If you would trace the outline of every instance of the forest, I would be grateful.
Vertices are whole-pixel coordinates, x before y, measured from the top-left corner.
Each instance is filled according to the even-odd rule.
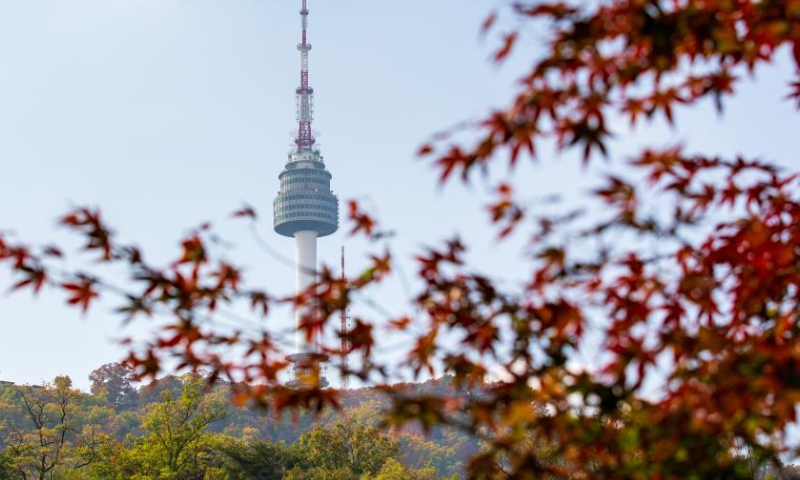
[[[437,429],[425,434],[417,429],[389,430],[380,425],[380,414],[385,402],[373,389],[349,390],[341,409],[316,415],[308,411],[282,417],[253,406],[235,407],[228,384],[211,387],[200,375],[167,376],[142,387],[132,383],[132,371],[119,364],[108,364],[92,372],[90,393],[74,388],[71,378],[62,376],[42,385],[19,385],[0,383],[0,479],[5,480],[313,480],[431,480],[460,478],[464,460],[480,447],[474,439],[452,430]],[[446,388],[446,379],[413,386],[419,389]]]

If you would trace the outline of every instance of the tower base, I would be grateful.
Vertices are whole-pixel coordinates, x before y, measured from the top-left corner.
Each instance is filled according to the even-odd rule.
[[[292,388],[326,388],[329,384],[327,380],[322,374],[321,369],[321,364],[325,363],[328,359],[327,354],[312,352],[307,353],[300,353],[287,356],[287,360],[294,365],[293,371],[294,375],[294,379],[286,384]]]

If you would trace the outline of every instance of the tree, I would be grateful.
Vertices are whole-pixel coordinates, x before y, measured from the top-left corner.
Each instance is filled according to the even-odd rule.
[[[179,396],[183,389],[183,383],[179,377],[172,375],[168,375],[161,378],[155,379],[149,384],[141,389],[138,393],[139,403],[142,406],[161,401],[166,393],[173,397]]]
[[[231,440],[221,444],[218,448],[227,459],[223,463],[224,469],[233,480],[283,480],[287,471],[294,467],[297,462],[294,451],[282,443],[274,443],[268,440],[263,441],[259,440],[248,442]]]
[[[51,479],[54,473],[63,470],[81,470],[96,461],[98,448],[106,438],[94,425],[81,425],[78,414],[79,392],[72,388],[70,377],[57,377],[52,384],[46,384],[40,387],[23,386],[16,388],[14,398],[16,405],[4,404],[0,410],[0,422],[2,426],[0,447],[4,447],[5,468],[24,480],[33,479],[40,480]]]
[[[467,245],[458,239],[431,246],[418,255],[417,290],[407,314],[392,318],[355,318],[344,335],[361,362],[351,374],[378,383],[393,402],[383,421],[397,429],[412,422],[426,430],[444,424],[483,438],[485,449],[471,460],[470,476],[478,479],[583,478],[747,478],[752,474],[745,450],[760,464],[792,451],[786,436],[800,398],[799,351],[800,273],[800,179],[764,161],[687,152],[683,147],[651,147],[635,155],[627,167],[611,162],[609,174],[579,209],[521,201],[511,180],[496,185],[497,198],[487,209],[500,240],[516,234],[532,240],[520,257],[530,280],[522,287],[494,281],[497,272],[482,272],[467,263]],[[675,109],[709,100],[719,107],[738,90],[739,78],[790,50],[800,68],[800,7],[796,0],[606,0],[577,8],[561,2],[521,1],[487,18],[485,31],[507,26],[494,59],[501,61],[521,49],[517,40],[526,28],[546,33],[546,52],[536,57],[507,108],[499,109],[469,130],[475,137],[439,135],[419,152],[430,159],[443,182],[467,181],[478,171],[491,172],[499,162],[513,165],[552,141],[558,153],[578,152],[585,163],[613,153],[608,145],[613,117],[629,120],[632,130],[659,114],[673,122]],[[274,304],[312,304],[315,310],[302,325],[307,332],[319,331],[352,303],[363,301],[374,308],[373,287],[394,273],[394,258],[379,223],[355,201],[348,204],[353,233],[379,242],[368,269],[346,282],[328,270],[320,272],[320,284],[295,298],[282,299],[243,283],[243,270],[214,255],[211,229],[202,227],[183,240],[176,260],[161,268],[148,262],[142,251],[118,241],[97,210],[79,207],[60,222],[85,238],[88,258],[129,269],[128,288],[120,288],[94,267],[73,271],[55,268],[62,251],[0,237],[0,260],[17,275],[16,288],[38,291],[48,286],[67,294],[69,303],[87,311],[99,296],[123,292],[121,310],[127,320],[156,315],[169,319],[158,337],[131,351],[127,361],[142,378],[154,378],[175,357],[189,370],[209,369],[209,382],[222,378],[237,386],[233,399],[279,410],[339,406],[340,394],[314,386],[291,391],[278,382],[286,367],[275,330],[223,328],[219,312],[251,306],[253,318],[265,319]],[[427,392],[390,384],[406,375],[452,373],[454,388]],[[572,361],[588,328],[602,333],[601,364],[577,369]],[[374,357],[389,331],[411,335],[405,359],[396,365]],[[657,376],[661,387],[657,395],[645,394],[646,381]],[[800,103],[800,78],[792,84],[788,100]],[[255,222],[258,214],[247,206],[234,214]],[[549,461],[544,461],[536,445],[547,445]],[[335,355],[338,344],[326,346]]]
[[[119,409],[131,408],[137,406],[137,394],[136,390],[132,384],[133,372],[130,368],[118,363],[110,363],[102,366],[91,373],[89,378],[91,382],[91,394],[103,397]]]
[[[181,397],[175,398],[166,390],[162,402],[150,405],[142,421],[144,436],[137,446],[133,456],[137,456],[144,471],[154,472],[155,477],[182,480],[202,478],[202,456],[209,448],[206,432],[209,425],[225,417],[225,407],[220,403],[204,397],[202,380],[192,377],[186,377]]]
[[[399,452],[399,442],[381,434],[375,427],[338,424],[329,429],[318,428],[303,435],[296,444],[300,461],[298,466],[288,474],[288,478],[316,478],[319,472],[327,472],[335,478],[348,478],[357,479],[366,474],[376,473],[387,460]]]
[[[13,462],[9,455],[8,456],[5,452],[0,454],[0,478],[8,480],[14,480],[19,477],[16,474],[16,472],[13,466]]]
[[[400,453],[397,458],[405,468],[415,470],[432,470],[436,476],[457,476],[464,471],[464,460],[479,450],[465,445],[468,441],[473,439],[454,430],[446,433],[443,437],[434,439],[425,438],[421,435],[403,434],[398,437],[401,443]]]
[[[436,473],[434,468],[426,468],[415,470],[410,470],[397,460],[393,458],[389,458],[380,469],[378,473],[373,476],[367,475],[361,478],[364,480],[434,480]],[[453,480],[459,478],[454,475]]]

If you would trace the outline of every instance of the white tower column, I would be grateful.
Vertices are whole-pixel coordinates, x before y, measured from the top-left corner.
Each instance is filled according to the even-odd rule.
[[[317,232],[308,230],[295,232],[296,292],[299,294],[305,291],[317,282]],[[308,340],[305,332],[300,330],[300,327],[303,317],[308,315],[312,307],[307,305],[297,308],[296,315],[295,353],[308,353],[317,352],[316,338]]]

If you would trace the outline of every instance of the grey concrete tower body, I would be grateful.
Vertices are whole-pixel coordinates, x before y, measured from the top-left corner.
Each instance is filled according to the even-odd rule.
[[[311,47],[307,40],[308,16],[307,0],[302,0],[301,18],[302,22],[302,41],[298,46],[301,56],[301,86],[296,90],[298,131],[294,146],[280,175],[280,190],[273,203],[274,215],[274,229],[278,234],[295,239],[296,290],[298,294],[304,292],[317,283],[317,263],[316,246],[317,238],[330,235],[338,231],[338,199],[331,190],[331,173],[327,170],[322,156],[315,144],[312,127],[313,117],[313,90],[309,84],[308,58]],[[289,384],[296,387],[313,386],[326,386],[327,382],[320,374],[320,366],[328,357],[320,351],[317,340],[300,332],[300,325],[303,319],[314,313],[311,306],[304,306],[296,310],[295,353],[287,358],[294,364],[294,380]]]
[[[284,169],[279,176],[281,186],[280,191],[274,201],[274,227],[276,232],[283,236],[294,237],[298,231],[315,231],[318,237],[329,236],[338,230],[338,199],[331,191],[331,174],[326,168],[319,150],[298,150],[291,153]]]

